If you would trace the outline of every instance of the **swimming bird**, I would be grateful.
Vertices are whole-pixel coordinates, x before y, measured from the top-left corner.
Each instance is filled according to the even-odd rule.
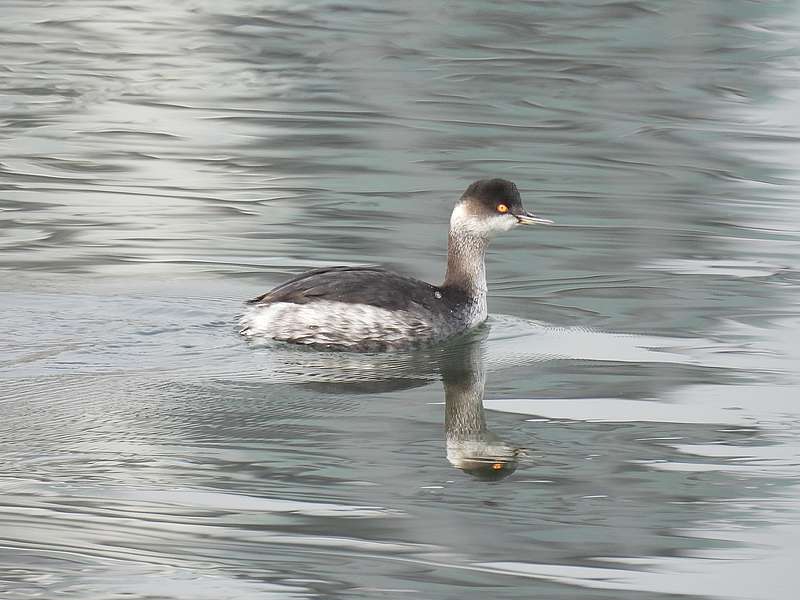
[[[485,255],[490,239],[519,225],[549,224],[553,221],[535,216],[524,209],[519,191],[514,183],[503,178],[477,180],[467,188],[455,205],[450,218],[446,275],[442,285],[434,285],[377,267],[338,266],[315,269],[301,274],[248,302],[248,307],[239,322],[241,335],[253,339],[264,338],[323,349],[369,352],[399,349],[438,342],[464,332],[484,322],[487,317],[487,289]]]

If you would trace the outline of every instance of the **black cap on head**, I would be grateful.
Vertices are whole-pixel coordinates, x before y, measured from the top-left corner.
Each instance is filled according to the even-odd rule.
[[[477,180],[471,184],[462,195],[461,200],[472,199],[476,200],[488,206],[493,206],[499,203],[503,203],[509,206],[509,208],[522,208],[522,202],[520,194],[515,184],[511,181],[499,178]]]

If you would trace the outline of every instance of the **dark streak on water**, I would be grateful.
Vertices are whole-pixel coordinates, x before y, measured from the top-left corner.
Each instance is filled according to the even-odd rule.
[[[8,598],[481,598],[795,598],[800,536],[798,524],[800,271],[798,6],[791,2],[671,2],[333,3],[90,2],[51,4],[21,0],[2,4],[0,60],[0,406],[0,588]],[[491,174],[515,179],[530,206],[557,221],[556,227],[512,234],[495,243],[489,267],[492,321],[467,343],[415,354],[348,356],[249,346],[236,337],[233,324],[240,302],[308,266],[376,262],[435,281],[442,275],[447,215],[456,196],[471,180]]]

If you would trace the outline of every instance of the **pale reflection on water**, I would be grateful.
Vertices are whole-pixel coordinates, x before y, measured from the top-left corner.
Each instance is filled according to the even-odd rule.
[[[798,543],[800,278],[797,5],[783,2],[528,2],[379,5],[365,2],[77,3],[55,6],[24,0],[3,6],[0,153],[0,453],[0,589],[10,597],[210,599],[352,597],[641,599],[667,597],[794,598]],[[443,276],[448,211],[467,182],[490,174],[515,180],[528,207],[554,218],[558,226],[498,238],[488,259],[491,322],[471,338],[425,352],[356,356],[243,344],[234,331],[241,302],[305,267],[375,262],[434,282]]]

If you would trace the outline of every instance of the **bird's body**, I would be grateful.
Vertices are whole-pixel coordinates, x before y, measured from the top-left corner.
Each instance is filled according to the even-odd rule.
[[[254,307],[243,320],[247,336],[266,332],[271,339],[332,349],[360,351],[377,351],[437,342],[483,322],[487,316],[486,297],[467,298],[463,290],[434,285],[375,267],[333,267],[306,272],[250,302]]]
[[[335,267],[310,270],[249,301],[249,307],[240,320],[241,333],[250,338],[261,337],[325,349],[360,351],[382,351],[438,342],[476,326],[487,318],[487,294],[484,257],[491,233],[510,229],[519,222],[547,222],[524,213],[515,185],[503,180],[487,180],[471,185],[453,211],[449,237],[447,274],[443,285],[437,286],[376,267]]]

